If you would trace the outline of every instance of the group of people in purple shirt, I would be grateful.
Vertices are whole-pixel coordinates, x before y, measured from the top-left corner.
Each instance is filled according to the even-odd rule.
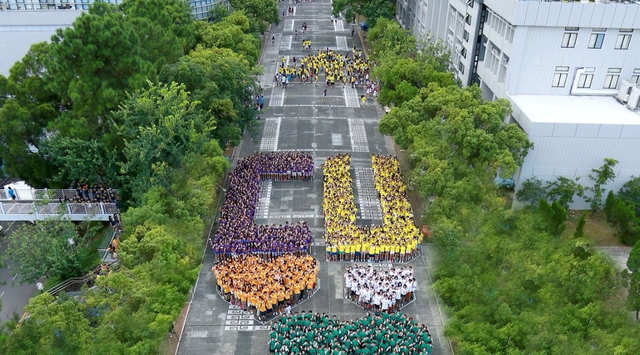
[[[255,154],[239,161],[237,167],[229,176],[229,187],[224,204],[221,209],[217,231],[212,240],[213,247],[217,261],[223,260],[238,254],[260,254],[266,257],[275,257],[288,253],[308,253],[313,237],[308,225],[304,222],[299,222],[295,224],[276,225],[255,225],[253,221],[259,197],[260,185],[260,180],[265,179],[283,180],[296,179],[309,180],[313,174],[313,159],[310,154],[295,152],[275,152],[264,154]]]

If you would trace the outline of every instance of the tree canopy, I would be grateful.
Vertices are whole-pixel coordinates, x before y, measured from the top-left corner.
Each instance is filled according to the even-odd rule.
[[[332,12],[334,16],[339,16],[340,13],[344,12],[347,21],[352,21],[356,14],[362,15],[366,18],[366,22],[369,27],[374,27],[380,19],[392,19],[395,15],[395,1],[389,0],[336,0],[332,2]]]
[[[229,3],[232,9],[238,11],[244,11],[249,19],[252,32],[260,33],[261,34],[265,32],[269,23],[279,24],[280,18],[276,0],[230,0]]]
[[[445,330],[460,354],[635,354],[640,347],[640,327],[629,320],[621,291],[622,281],[607,257],[592,249],[583,238],[565,233],[566,208],[576,194],[582,195],[584,188],[574,180],[564,178],[544,184],[538,180],[529,181],[527,190],[518,197],[539,205],[539,209],[511,210],[507,195],[492,182],[497,175],[508,177],[516,172],[532,145],[525,134],[517,125],[503,123],[512,110],[506,100],[483,101],[478,87],[459,88],[447,72],[448,62],[436,45],[418,55],[414,49],[415,39],[391,22],[380,20],[370,33],[376,67],[373,73],[380,81],[379,101],[384,104],[395,104],[379,123],[379,132],[392,136],[397,144],[407,151],[411,166],[410,187],[425,201],[424,214],[439,253],[434,288],[453,314]],[[601,178],[602,186],[608,179]]]
[[[181,310],[200,268],[205,227],[209,222],[218,197],[217,187],[229,164],[222,154],[221,145],[238,144],[245,128],[251,126],[255,112],[245,104],[256,91],[256,62],[261,48],[257,30],[266,27],[264,21],[278,20],[275,1],[235,4],[245,10],[234,12],[214,23],[194,22],[188,2],[181,0],[126,0],[119,6],[97,1],[67,29],[56,32],[51,44],[35,44],[22,61],[14,65],[8,78],[0,76],[0,152],[8,173],[38,187],[67,187],[75,180],[105,183],[118,189],[123,202],[122,222],[125,226],[118,252],[121,269],[99,277],[90,292],[83,292],[79,299],[52,298],[46,293],[33,299],[26,308],[30,315],[8,339],[0,336],[0,353],[23,354],[94,354],[97,347],[105,354],[156,354],[160,343]],[[51,221],[36,224],[35,229],[12,233],[14,258],[32,259],[24,263],[23,280],[31,281],[42,276],[68,277],[83,273],[66,238],[73,235],[78,249],[84,241],[71,222]]]
[[[33,283],[41,278],[58,278],[65,279],[71,277],[80,276],[87,271],[82,265],[83,253],[96,251],[85,250],[87,243],[95,234],[95,230],[85,230],[80,234],[75,225],[72,221],[52,218],[40,221],[36,224],[23,224],[9,235],[7,252],[18,266],[18,270],[21,276],[20,283]],[[73,241],[72,245],[69,239]]]

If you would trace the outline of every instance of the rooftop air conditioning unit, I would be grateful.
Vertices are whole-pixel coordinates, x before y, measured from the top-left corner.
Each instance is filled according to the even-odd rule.
[[[618,94],[616,95],[616,99],[623,104],[628,102],[630,93],[631,93],[632,89],[635,85],[625,80],[623,80],[620,86],[620,88]]]
[[[628,102],[627,103],[627,107],[631,110],[636,110],[640,109],[640,87],[634,86],[631,91]]]

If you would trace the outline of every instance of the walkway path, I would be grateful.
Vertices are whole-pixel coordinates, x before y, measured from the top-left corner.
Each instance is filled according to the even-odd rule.
[[[306,220],[314,233],[313,256],[319,260],[320,290],[309,300],[295,308],[335,314],[344,320],[358,318],[366,315],[363,310],[343,298],[342,275],[350,263],[325,263],[323,235],[324,224],[321,207],[322,187],[320,164],[328,157],[341,152],[350,152],[354,168],[354,188],[360,210],[358,217],[379,220],[379,208],[370,202],[375,196],[367,171],[371,171],[370,154],[394,154],[392,141],[378,133],[377,125],[383,111],[370,101],[364,109],[359,107],[357,99],[364,92],[336,87],[328,90],[327,104],[322,103],[325,85],[295,84],[285,90],[272,87],[276,65],[282,56],[291,58],[305,55],[301,48],[302,38],[311,38],[314,48],[348,49],[354,47],[363,48],[357,36],[351,37],[349,23],[331,23],[330,17],[331,5],[329,0],[320,0],[316,2],[297,4],[294,16],[289,16],[268,35],[277,37],[274,45],[269,41],[264,56],[264,74],[260,79],[269,108],[262,116],[260,135],[256,140],[247,136],[237,151],[239,157],[245,157],[259,151],[299,150],[313,153],[315,160],[315,180],[311,182],[298,181],[263,183],[256,222],[282,224],[286,221]],[[236,354],[240,355],[267,354],[268,327],[260,324],[223,301],[217,294],[211,269],[214,260],[210,248],[206,254],[178,351],[182,355]],[[412,261],[419,284],[416,301],[407,306],[403,311],[429,327],[435,342],[434,354],[450,354],[450,347],[444,335],[442,314],[431,289],[429,269],[432,265],[432,251],[427,245],[423,250],[423,256]],[[310,34],[301,35],[301,24],[306,21]],[[298,29],[298,39],[291,39],[294,29]]]

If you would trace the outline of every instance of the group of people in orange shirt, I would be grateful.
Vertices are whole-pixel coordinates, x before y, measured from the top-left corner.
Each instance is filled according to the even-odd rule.
[[[313,175],[313,157],[309,154],[298,152],[274,152],[263,154],[255,154],[239,161],[237,167],[230,175],[228,192],[218,220],[218,229],[211,241],[217,262],[212,269],[217,281],[218,291],[225,300],[246,310],[250,310],[261,320],[265,320],[284,311],[287,306],[291,306],[315,292],[318,268],[316,260],[309,255],[313,237],[309,227],[304,221],[293,224],[287,222],[283,225],[255,225],[253,221],[259,196],[260,180],[268,179],[279,180],[310,180]]]
[[[287,254],[270,260],[254,255],[242,255],[216,264],[212,269],[217,281],[218,292],[229,302],[244,309],[253,311],[259,319],[267,319],[276,314],[282,313],[286,307],[308,297],[316,288],[318,268],[317,261],[310,255],[299,255]]]

